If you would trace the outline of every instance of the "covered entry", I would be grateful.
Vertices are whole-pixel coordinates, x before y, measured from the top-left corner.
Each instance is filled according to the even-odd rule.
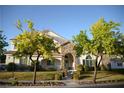
[[[65,56],[64,61],[64,67],[69,70],[73,69],[73,63],[74,59],[72,54],[71,53],[67,53]]]

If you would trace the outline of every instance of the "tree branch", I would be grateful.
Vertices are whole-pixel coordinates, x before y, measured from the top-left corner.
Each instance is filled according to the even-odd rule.
[[[99,67],[103,57],[103,55],[99,56],[101,57],[98,63],[98,66],[96,67]]]
[[[38,54],[36,61],[37,59],[37,63],[39,60],[40,54],[37,50],[37,54]]]
[[[29,57],[29,58],[34,64],[34,59],[33,61],[32,56],[31,54]]]

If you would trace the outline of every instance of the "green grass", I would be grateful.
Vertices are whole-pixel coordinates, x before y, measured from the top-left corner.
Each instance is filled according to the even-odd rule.
[[[55,71],[52,71],[50,72],[37,72],[37,80],[54,80],[55,74],[59,72]],[[32,80],[33,74],[33,72],[14,72],[15,78],[17,78],[17,80]],[[12,78],[12,72],[0,72],[0,79],[3,80],[7,80],[11,78]],[[60,71],[59,73],[61,73]]]
[[[124,80],[124,74],[112,71],[98,71],[97,76],[97,80]],[[37,80],[54,80],[56,72],[57,74],[58,72],[57,71],[53,71],[49,72],[43,71],[45,72],[37,72]],[[33,72],[15,72],[15,78],[17,78],[17,80],[32,80],[33,74]],[[92,80],[93,78],[93,71],[89,71],[87,72],[83,72],[81,75],[80,80]],[[12,72],[0,72],[0,80],[7,80],[11,78],[12,78]],[[62,73],[60,72],[59,72],[60,74]]]
[[[97,76],[97,80],[124,80],[124,74],[118,73],[119,72],[109,71],[98,71]],[[85,72],[81,74],[80,80],[92,80],[93,78],[93,71],[89,71],[91,72]]]

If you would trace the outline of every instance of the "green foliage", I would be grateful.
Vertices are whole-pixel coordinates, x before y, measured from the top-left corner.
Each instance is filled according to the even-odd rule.
[[[110,54],[114,52],[115,51],[114,46],[113,48],[115,38],[112,36],[114,36],[113,33],[118,30],[120,29],[118,27],[121,25],[118,23],[116,23],[112,21],[106,22],[102,17],[100,20],[91,26],[90,30],[92,35],[92,39],[88,39],[88,37],[86,33],[87,32],[81,31],[80,31],[79,35],[77,35],[73,37],[73,41],[75,44],[76,50],[78,55],[80,55],[84,53],[86,54],[87,53],[91,53],[98,56],[98,55],[105,54]]]
[[[78,64],[76,68],[77,71],[83,71],[83,65],[79,64]]]
[[[65,70],[64,68],[63,72],[63,76],[67,76],[68,73],[66,68]]]
[[[1,55],[0,56],[0,63],[5,63],[6,57],[7,56],[3,54]]]
[[[17,70],[22,71],[30,71],[30,66],[24,65],[18,65],[17,68],[18,66]]]
[[[6,39],[5,35],[1,34],[4,32],[0,30],[0,56],[3,55],[4,51],[5,51],[4,47],[8,46],[8,43],[5,41]]]
[[[60,73],[56,73],[55,76],[55,80],[62,80],[62,74]]]
[[[56,49],[55,48],[55,45],[52,39],[47,36],[46,36],[42,34],[41,33],[41,32],[36,31],[32,31],[30,32],[25,32],[17,36],[13,42],[16,48],[17,48],[17,52],[16,55],[21,56],[25,56],[29,55],[29,56],[34,54],[35,53],[39,54],[37,55],[41,55],[46,59],[50,59],[52,56],[52,50]]]
[[[108,69],[105,65],[101,65],[100,68],[101,71],[107,71]]]
[[[7,71],[13,71],[17,70],[17,65],[14,63],[9,63],[7,66]]]
[[[87,53],[87,50],[89,53],[90,45],[90,41],[87,36],[86,33],[87,32],[81,31],[80,30],[80,34],[75,36],[73,36],[73,42],[75,45],[74,49],[76,50],[77,56],[81,56],[79,55],[83,54]],[[84,46],[84,44],[85,44],[85,45]]]
[[[12,86],[14,86],[18,84],[18,80],[15,79],[11,79],[10,82]]]
[[[90,40],[88,37],[86,33],[87,32],[81,31],[80,31],[79,35],[77,35],[73,37],[73,41],[75,45],[75,46],[74,50],[75,49],[78,57],[79,56],[82,54],[92,54],[96,56],[96,61],[94,63],[94,77],[93,82],[96,83],[96,77],[97,67],[99,67],[99,65],[102,60],[102,56],[105,54],[110,55],[116,52],[115,46],[114,45],[116,40],[115,36],[116,35],[112,33],[116,33],[114,32],[119,31],[119,28],[120,24],[112,21],[107,22],[103,19],[105,18],[100,18],[102,19],[99,19],[96,23],[92,25],[90,29],[92,36],[92,37]],[[99,56],[101,59],[98,61]]]
[[[77,71],[73,73],[73,79],[75,80],[79,80],[80,76],[79,70],[77,73]]]
[[[111,69],[112,72],[117,73],[124,74],[124,69]]]
[[[46,71],[57,71],[57,69],[53,67],[46,69]]]
[[[16,27],[21,30],[22,30],[22,25],[20,20],[17,20]]]
[[[37,62],[36,65],[37,66],[36,71],[42,71],[43,70],[41,66],[40,67],[39,62]],[[30,71],[34,71],[34,63],[31,63],[30,70]]]
[[[30,20],[26,20],[28,30],[23,30],[20,20],[18,20],[17,23],[17,28],[23,32],[17,36],[16,37],[13,41],[14,45],[15,46],[17,50],[15,54],[13,54],[17,56],[16,57],[28,56],[32,62],[33,63],[35,64],[39,62],[39,59],[41,55],[44,59],[54,60],[53,59],[52,52],[56,50],[55,45],[53,39],[49,37],[49,36],[42,32],[40,32],[33,27],[34,25],[32,21]],[[34,72],[33,82],[35,85],[36,77],[36,71],[37,69],[35,67],[36,67],[34,64]],[[36,59],[31,58],[34,56],[32,55],[37,55],[36,58]]]
[[[110,71],[111,71],[111,63],[108,63],[107,66],[107,70]]]
[[[86,65],[84,65],[84,71],[90,71],[90,67]]]
[[[112,54],[119,56],[124,62],[124,34],[120,33],[121,32],[112,33],[114,34],[115,41],[114,44],[115,52]]]
[[[114,41],[115,43],[115,38],[113,33],[116,31],[120,30],[119,29],[118,26],[119,28],[120,24],[112,21],[106,22],[102,17],[101,19],[96,22],[96,23],[91,26],[90,30],[92,35],[92,39],[88,39],[88,37],[86,33],[87,32],[81,31],[80,31],[79,35],[77,35],[73,37],[73,41],[75,44],[75,49],[77,53],[77,55],[80,55],[84,53],[87,54],[85,53],[90,53],[96,56],[97,56],[97,58],[103,55],[103,54],[107,54],[109,55],[115,52]]]
[[[29,20],[26,21],[28,25],[29,31],[25,30],[23,30],[22,34],[20,34],[17,36],[16,37],[13,41],[14,45],[15,46],[17,50],[16,55],[19,56],[26,56],[28,55],[32,57],[33,54],[37,54],[38,56],[38,57],[42,55],[43,58],[46,59],[51,59],[52,57],[52,51],[56,50],[55,49],[55,45],[53,39],[48,36],[45,34],[41,32],[39,32],[33,28],[33,22]],[[18,20],[17,25],[18,27],[22,29],[21,22],[19,21]]]
[[[115,51],[114,47],[113,44],[114,46],[114,41],[115,39],[113,37],[113,32],[118,31],[119,29],[118,27],[121,25],[118,23],[116,23],[112,21],[106,22],[102,17],[99,21],[92,25],[91,30],[90,28],[93,37],[92,40],[92,53],[96,55],[102,54],[105,53],[110,55],[111,54]]]

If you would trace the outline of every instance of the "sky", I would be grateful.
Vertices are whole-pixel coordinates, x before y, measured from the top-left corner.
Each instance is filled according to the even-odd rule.
[[[24,29],[26,26],[24,20],[31,20],[33,21],[35,25],[34,26],[37,30],[41,30],[48,29],[53,31],[69,40],[71,40],[73,35],[79,34],[80,30],[87,30],[89,37],[91,37],[89,29],[91,26],[93,24],[98,21],[101,17],[104,17],[106,21],[108,21],[113,20],[113,21],[121,23],[120,31],[124,33],[124,6],[115,5],[115,6],[95,5],[84,5],[78,6],[76,5],[72,6],[68,6],[62,5],[64,6],[56,5],[57,6],[51,5],[52,6],[48,5],[49,6],[44,5],[36,6],[37,5],[18,6],[14,6],[10,5],[6,6],[0,5],[0,29],[4,31],[3,34],[6,35],[7,39],[6,39],[9,44],[10,44],[10,39],[13,38],[22,32],[18,30],[15,25],[17,20],[19,19],[21,20],[23,25],[24,25]],[[5,48],[8,50],[10,50],[10,45],[7,47]]]

